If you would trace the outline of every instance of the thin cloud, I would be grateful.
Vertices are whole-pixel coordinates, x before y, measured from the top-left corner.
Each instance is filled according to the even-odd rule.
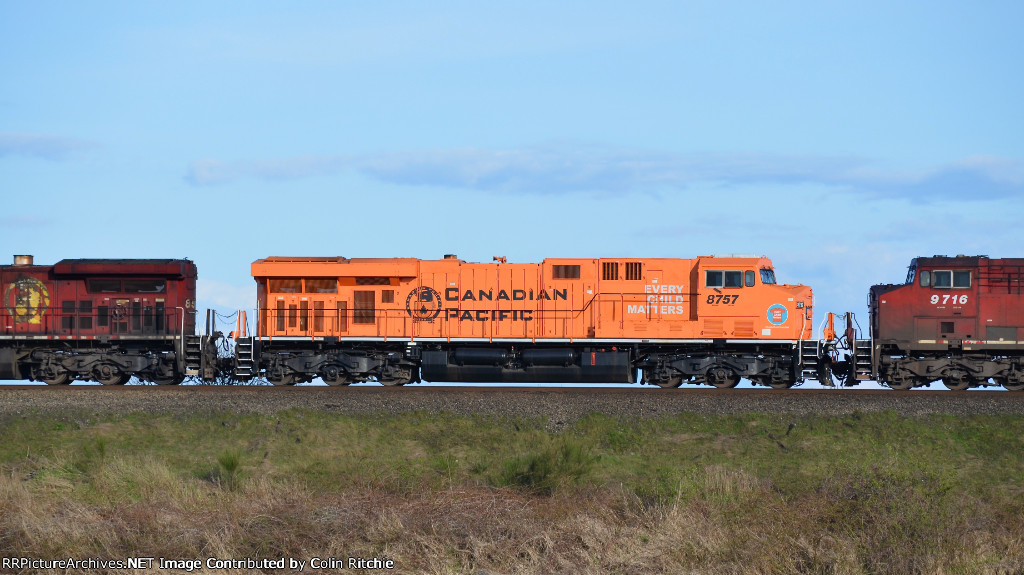
[[[216,185],[239,179],[290,180],[353,171],[384,182],[408,186],[431,186],[514,194],[618,193],[685,190],[699,183],[726,186],[782,184],[827,186],[873,197],[900,197],[926,203],[938,200],[980,200],[1005,198],[1024,193],[1024,161],[1003,158],[975,157],[919,173],[879,170],[867,159],[856,157],[803,155],[702,153],[686,154],[587,147],[540,147],[509,150],[459,149],[399,152],[369,155],[323,156],[227,163],[209,159],[193,162],[185,179],[196,186]]]
[[[72,154],[94,147],[94,143],[62,136],[9,132],[0,134],[0,157],[18,155],[41,158],[52,161],[59,161],[65,159]]]
[[[0,217],[0,227],[7,228],[36,228],[46,226],[52,224],[51,220],[35,215],[19,215]]]
[[[229,183],[239,179],[251,178],[274,181],[288,181],[337,173],[351,166],[351,162],[344,156],[305,156],[300,157],[242,162],[226,162],[208,158],[195,161],[190,165],[185,177],[186,182],[196,187],[219,185]]]

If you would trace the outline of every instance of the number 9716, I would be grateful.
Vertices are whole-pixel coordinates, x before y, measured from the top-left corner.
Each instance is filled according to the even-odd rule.
[[[949,294],[941,295],[935,294],[930,296],[930,304],[966,304],[968,300],[968,295],[953,295]]]

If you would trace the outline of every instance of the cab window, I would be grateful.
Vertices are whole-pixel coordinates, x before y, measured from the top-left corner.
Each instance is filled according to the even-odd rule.
[[[762,284],[767,285],[772,285],[777,283],[775,278],[774,271],[770,269],[760,269],[761,280]]]
[[[932,278],[931,287],[943,289],[965,289],[971,287],[971,272],[968,270],[936,270],[932,272]]]
[[[744,275],[742,271],[732,271],[706,270],[706,278],[705,287],[714,288],[738,288],[743,287]]]

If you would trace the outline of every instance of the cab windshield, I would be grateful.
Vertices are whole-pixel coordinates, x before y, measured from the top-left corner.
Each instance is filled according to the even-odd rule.
[[[774,272],[772,269],[761,269],[760,272],[761,280],[762,284],[767,285],[777,284],[776,283]]]

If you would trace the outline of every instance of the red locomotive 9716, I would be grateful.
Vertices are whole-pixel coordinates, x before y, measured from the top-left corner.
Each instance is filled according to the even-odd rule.
[[[63,385],[74,379],[93,380],[108,384],[125,383],[132,375],[159,384],[180,383],[187,374],[186,337],[195,336],[196,265],[188,260],[162,259],[65,259],[54,265],[34,265],[31,256],[15,256],[14,265],[0,267],[0,296],[4,297],[0,311],[0,379],[30,379]]]
[[[952,390],[987,385],[989,380],[1010,390],[1024,390],[1024,259],[991,259],[985,256],[933,256],[913,259],[906,282],[900,285],[889,284],[872,286],[870,292],[872,348],[872,375],[896,390],[927,385],[939,379]]]

